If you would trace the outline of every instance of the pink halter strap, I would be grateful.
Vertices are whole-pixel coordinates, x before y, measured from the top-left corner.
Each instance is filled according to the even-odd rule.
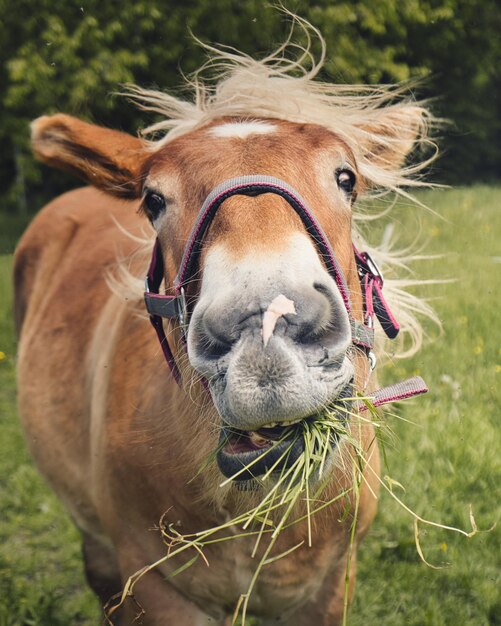
[[[158,239],[155,244],[145,286],[145,303],[162,348],[165,358],[176,381],[180,384],[181,376],[163,329],[162,318],[177,319],[181,325],[184,340],[188,324],[188,312],[185,294],[185,289],[198,269],[200,254],[205,234],[217,211],[225,200],[234,195],[256,196],[266,193],[274,193],[284,198],[301,219],[329,273],[336,283],[350,319],[353,344],[365,351],[371,359],[374,342],[374,314],[378,319],[389,338],[397,337],[399,327],[382,295],[383,279],[378,267],[368,253],[354,250],[364,301],[364,321],[360,322],[353,317],[348,285],[328,239],[320,224],[299,193],[286,182],[274,177],[263,175],[252,175],[230,179],[217,186],[207,197],[200,210],[186,245],[178,273],[174,281],[177,296],[164,295],[159,293],[161,283],[164,278],[164,267],[163,258]]]

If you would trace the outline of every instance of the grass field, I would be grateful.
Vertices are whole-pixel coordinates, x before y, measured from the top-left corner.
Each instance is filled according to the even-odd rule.
[[[421,277],[455,278],[457,282],[425,288],[444,326],[441,336],[430,327],[431,339],[413,360],[391,363],[381,373],[386,384],[420,372],[430,387],[429,395],[400,406],[397,413],[413,423],[387,418],[397,438],[387,450],[388,466],[383,471],[406,487],[396,493],[415,511],[428,519],[470,530],[469,509],[471,504],[479,529],[488,529],[497,521],[497,528],[468,539],[448,531],[422,527],[421,542],[427,559],[435,565],[448,565],[440,570],[431,569],[422,563],[415,549],[412,518],[386,493],[382,494],[378,516],[359,552],[358,583],[349,626],[501,626],[501,439],[499,423],[501,372],[501,332],[499,328],[499,288],[501,284],[501,188],[476,187],[463,190],[425,192],[419,197],[442,218],[411,206],[400,207],[393,218],[396,233],[402,232],[402,243],[411,240],[419,228],[428,240],[427,252],[448,254],[444,259],[422,262],[415,272]],[[43,626],[94,625],[99,624],[99,610],[83,579],[78,536],[63,510],[31,464],[24,447],[15,409],[15,346],[11,319],[10,254],[0,258],[0,626]]]

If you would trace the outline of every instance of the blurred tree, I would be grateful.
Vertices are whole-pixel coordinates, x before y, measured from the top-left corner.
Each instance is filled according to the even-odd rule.
[[[28,203],[38,205],[74,183],[74,179],[35,164],[29,149],[29,122],[39,115],[63,111],[132,132],[146,123],[145,118],[123,99],[113,96],[123,83],[132,82],[143,85],[174,88],[181,83],[179,71],[192,72],[204,61],[204,53],[191,39],[189,29],[208,42],[223,41],[250,51],[270,49],[273,39],[270,34],[274,26],[281,33],[281,18],[276,11],[263,11],[259,1],[216,0],[204,1],[186,0],[182,5],[172,0],[136,0],[130,1],[68,0],[55,4],[49,0],[0,0],[0,78],[2,82],[0,137],[3,147],[0,159],[1,208],[22,208],[26,202],[24,184],[27,180]]]
[[[74,183],[72,179],[34,163],[29,151],[28,122],[39,115],[63,111],[131,132],[149,121],[125,101],[112,95],[126,82],[171,89],[180,85],[180,70],[189,74],[203,62],[205,54],[191,39],[189,30],[205,42],[229,44],[249,53],[265,53],[282,41],[288,29],[282,14],[258,0],[120,0],[60,0],[0,0],[0,139],[3,148],[0,154],[0,211],[40,207],[43,202]],[[440,178],[462,183],[501,176],[501,104],[500,100],[501,64],[501,8],[497,0],[323,0],[314,2],[290,0],[283,4],[312,22],[321,30],[329,45],[325,76],[343,82],[392,82],[427,76],[426,95],[439,96],[435,106],[439,113],[453,120],[454,128],[445,141],[446,154],[437,171]]]
[[[406,59],[410,66],[420,63],[428,68],[431,77],[426,89],[431,97],[438,96],[435,108],[438,113],[452,122],[444,142],[444,155],[437,165],[437,175],[447,182],[464,185],[481,181],[492,181],[501,179],[501,3],[497,0],[428,0],[419,2],[424,19],[409,25]]]

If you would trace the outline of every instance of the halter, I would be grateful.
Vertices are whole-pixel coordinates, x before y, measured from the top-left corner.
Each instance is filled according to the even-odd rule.
[[[175,296],[159,294],[160,286],[164,277],[164,263],[158,238],[155,243],[145,285],[145,304],[158,337],[166,361],[177,383],[181,386],[181,375],[163,329],[162,318],[174,319],[179,322],[185,344],[189,318],[189,312],[186,299],[186,289],[197,270],[205,233],[223,202],[234,195],[256,196],[267,193],[273,193],[285,199],[301,220],[328,272],[336,283],[350,320],[353,344],[365,352],[373,369],[375,365],[374,346],[374,316],[378,319],[387,336],[392,339],[396,337],[400,329],[383,296],[383,277],[376,263],[367,252],[359,252],[353,244],[354,254],[362,290],[364,307],[363,323],[353,317],[348,285],[334,252],[324,231],[313,213],[296,190],[280,179],[264,175],[252,175],[229,179],[212,190],[203,203],[185,247],[179,270],[174,282]]]

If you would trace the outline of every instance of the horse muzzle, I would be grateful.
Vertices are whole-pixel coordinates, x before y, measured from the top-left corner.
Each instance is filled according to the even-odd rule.
[[[303,286],[298,290],[274,282],[273,292],[251,296],[237,296],[232,288],[221,296],[202,295],[193,312],[188,335],[188,351],[190,362],[194,369],[206,379],[216,407],[225,425],[231,428],[256,431],[272,423],[300,420],[318,411],[337,398],[340,392],[353,377],[353,366],[347,353],[351,345],[351,332],[349,319],[334,285],[329,285],[329,276],[320,282],[323,269],[318,265],[319,280]],[[277,301],[276,290],[283,292],[279,295],[293,305],[293,311],[277,316],[270,331],[266,325],[270,304]]]

